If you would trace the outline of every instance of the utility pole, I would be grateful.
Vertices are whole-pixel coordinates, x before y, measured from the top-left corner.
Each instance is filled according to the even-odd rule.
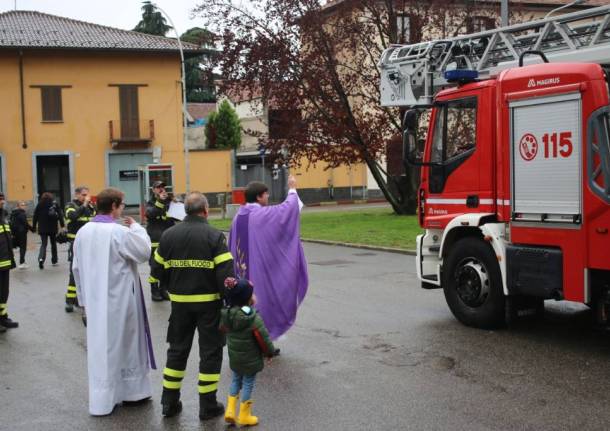
[[[501,0],[501,27],[505,27],[509,25],[509,0]]]
[[[189,152],[187,134],[187,119],[188,115],[187,110],[186,85],[185,72],[185,62],[183,48],[179,33],[170,16],[161,8],[156,3],[152,3],[153,6],[166,16],[174,30],[179,48],[181,61],[181,73],[183,116],[183,147],[185,166],[185,191],[188,195],[190,191],[190,169]]]

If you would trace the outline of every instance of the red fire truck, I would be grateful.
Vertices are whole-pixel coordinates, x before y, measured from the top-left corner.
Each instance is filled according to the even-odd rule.
[[[610,57],[610,5],[588,10],[457,38],[389,47],[380,60],[382,105],[404,107],[404,157],[411,165],[421,166],[418,215],[425,233],[417,237],[417,273],[424,288],[442,288],[451,311],[463,324],[483,328],[496,327],[517,316],[539,311],[547,299],[576,301],[593,307],[600,322],[608,324],[610,313],[610,113],[609,87]],[[419,139],[422,127],[417,123],[423,108],[429,111],[426,139]]]

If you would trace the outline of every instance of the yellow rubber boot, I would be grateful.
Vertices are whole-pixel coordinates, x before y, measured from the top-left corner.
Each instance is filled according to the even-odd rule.
[[[240,408],[239,415],[237,421],[239,425],[246,426],[252,426],[258,424],[258,417],[251,415],[252,403],[252,399],[247,401],[240,404]]]
[[[239,395],[235,396],[228,396],[227,405],[227,407],[225,413],[225,422],[232,424],[235,424],[237,402],[239,398]]]

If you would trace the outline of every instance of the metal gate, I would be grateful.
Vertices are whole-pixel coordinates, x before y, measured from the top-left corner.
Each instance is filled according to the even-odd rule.
[[[109,186],[117,188],[125,193],[125,204],[129,206],[137,206],[140,202],[139,180],[138,168],[144,165],[151,164],[153,160],[152,153],[109,153],[108,158]]]
[[[280,202],[284,200],[287,192],[286,187],[287,177],[285,168],[277,165],[265,166],[263,176],[263,168],[261,163],[253,162],[252,160],[242,161],[237,160],[235,171],[235,187],[246,187],[249,182],[254,181],[264,182],[269,187],[270,202]]]

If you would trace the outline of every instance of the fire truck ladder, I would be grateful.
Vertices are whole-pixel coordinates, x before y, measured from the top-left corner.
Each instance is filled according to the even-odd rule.
[[[392,45],[383,52],[379,65],[381,74],[381,106],[430,106],[436,92],[453,85],[445,79],[445,72],[460,69],[477,71],[479,79],[487,79],[498,75],[500,71],[519,65],[520,57],[530,51],[542,52],[550,62],[585,62],[610,65],[610,5],[595,8],[541,20],[453,38],[406,45]],[[526,64],[540,61],[540,56],[529,56],[522,59]]]

